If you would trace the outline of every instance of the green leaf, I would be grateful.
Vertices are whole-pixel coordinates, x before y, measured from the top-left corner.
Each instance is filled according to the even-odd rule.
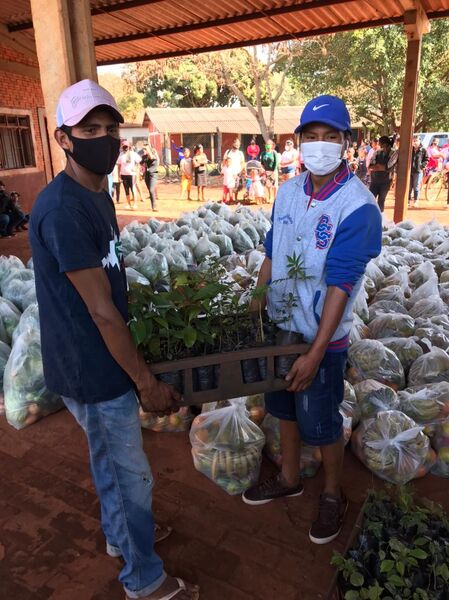
[[[344,600],[360,600],[360,596],[359,592],[352,590],[345,592]]]
[[[197,333],[195,329],[189,325],[184,330],[183,338],[185,346],[190,349],[195,343],[197,339]]]
[[[429,539],[424,537],[419,537],[421,538],[416,538],[413,542],[415,546],[422,546],[429,543]]]
[[[443,578],[446,582],[449,581],[449,568],[447,564],[441,564],[443,565],[438,565],[435,570],[436,575]]]
[[[388,575],[388,581],[395,586],[400,588],[404,587],[404,580],[399,575],[392,573]]]
[[[427,558],[428,557],[428,553],[427,553],[423,550],[419,548],[415,548],[410,551],[409,554],[414,557],[422,560]]]
[[[130,329],[134,339],[137,345],[144,343],[146,339],[146,326],[145,321],[142,320],[138,321],[131,321],[130,325]]]
[[[162,328],[166,329],[170,328],[169,327],[167,320],[163,318],[158,316],[154,316],[154,321],[159,324]]]
[[[363,586],[364,582],[364,578],[362,574],[358,572],[353,572],[350,577],[350,582],[353,586],[358,587],[359,587]]]
[[[216,297],[219,293],[223,291],[223,285],[216,283],[210,283],[203,287],[198,290],[193,297],[193,301],[203,300]]]
[[[405,563],[401,561],[400,561],[396,563],[396,570],[398,571],[399,575],[403,577],[405,573]]]
[[[383,560],[381,563],[380,568],[380,572],[383,573],[387,573],[391,572],[395,565],[395,562],[391,560]]]

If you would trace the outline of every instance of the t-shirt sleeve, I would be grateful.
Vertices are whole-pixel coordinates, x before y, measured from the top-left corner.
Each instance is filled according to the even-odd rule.
[[[326,285],[338,287],[344,291],[350,296],[354,287],[363,275],[369,261],[379,255],[381,251],[382,229],[381,213],[375,204],[365,204],[343,220],[337,229],[332,245],[327,255],[326,272]]]
[[[273,206],[271,218],[272,220],[272,225],[266,236],[264,243],[265,252],[267,257],[271,260],[272,260],[273,237],[274,216],[275,212],[275,207]]]
[[[44,245],[57,261],[60,273],[84,269],[102,267],[102,258],[100,249],[96,243],[94,228],[87,215],[76,209],[67,207],[52,210],[46,214],[41,221],[39,228],[40,237]]]

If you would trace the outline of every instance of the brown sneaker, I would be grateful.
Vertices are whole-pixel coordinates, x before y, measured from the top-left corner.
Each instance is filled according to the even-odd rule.
[[[242,499],[246,504],[253,505],[261,505],[282,497],[289,497],[300,496],[303,492],[303,486],[301,482],[296,487],[287,487],[282,481],[281,474],[279,473],[264,481],[246,490],[242,495]]]
[[[318,544],[325,544],[334,540],[339,534],[341,530],[345,514],[348,507],[348,501],[342,493],[340,500],[328,494],[323,493],[320,497],[318,517],[311,527],[309,533],[309,537],[312,542]]]

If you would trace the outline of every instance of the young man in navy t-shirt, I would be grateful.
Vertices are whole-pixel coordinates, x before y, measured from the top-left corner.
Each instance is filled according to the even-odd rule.
[[[55,138],[68,157],[66,167],[40,194],[32,211],[30,228],[41,328],[42,353],[46,383],[50,390],[61,395],[67,407],[87,434],[91,470],[101,505],[101,520],[109,555],[123,558],[125,564],[119,576],[128,598],[191,600],[199,598],[198,589],[166,574],[161,559],[154,551],[155,529],[151,506],[153,479],[146,456],[143,452],[136,389],[143,410],[161,415],[170,414],[179,398],[174,389],[156,380],[135,347],[127,327],[127,285],[114,206],[106,187],[105,176],[112,171],[119,155],[120,143],[119,123],[124,121],[111,94],[92,81],[84,79],[63,91],[58,104]]]

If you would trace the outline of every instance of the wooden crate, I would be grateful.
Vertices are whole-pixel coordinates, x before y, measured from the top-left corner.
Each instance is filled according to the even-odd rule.
[[[152,364],[150,368],[155,375],[179,371],[183,373],[184,388],[181,406],[219,401],[233,398],[286,389],[288,385],[285,379],[276,377],[275,372],[275,357],[294,354],[300,355],[305,354],[311,347],[305,343],[285,346],[263,346],[236,351],[212,354],[202,356]],[[199,367],[213,366],[218,364],[220,368],[218,387],[205,391],[194,391],[194,379],[193,370]],[[244,383],[241,363],[245,360],[267,358],[267,377],[263,380],[253,383]]]

